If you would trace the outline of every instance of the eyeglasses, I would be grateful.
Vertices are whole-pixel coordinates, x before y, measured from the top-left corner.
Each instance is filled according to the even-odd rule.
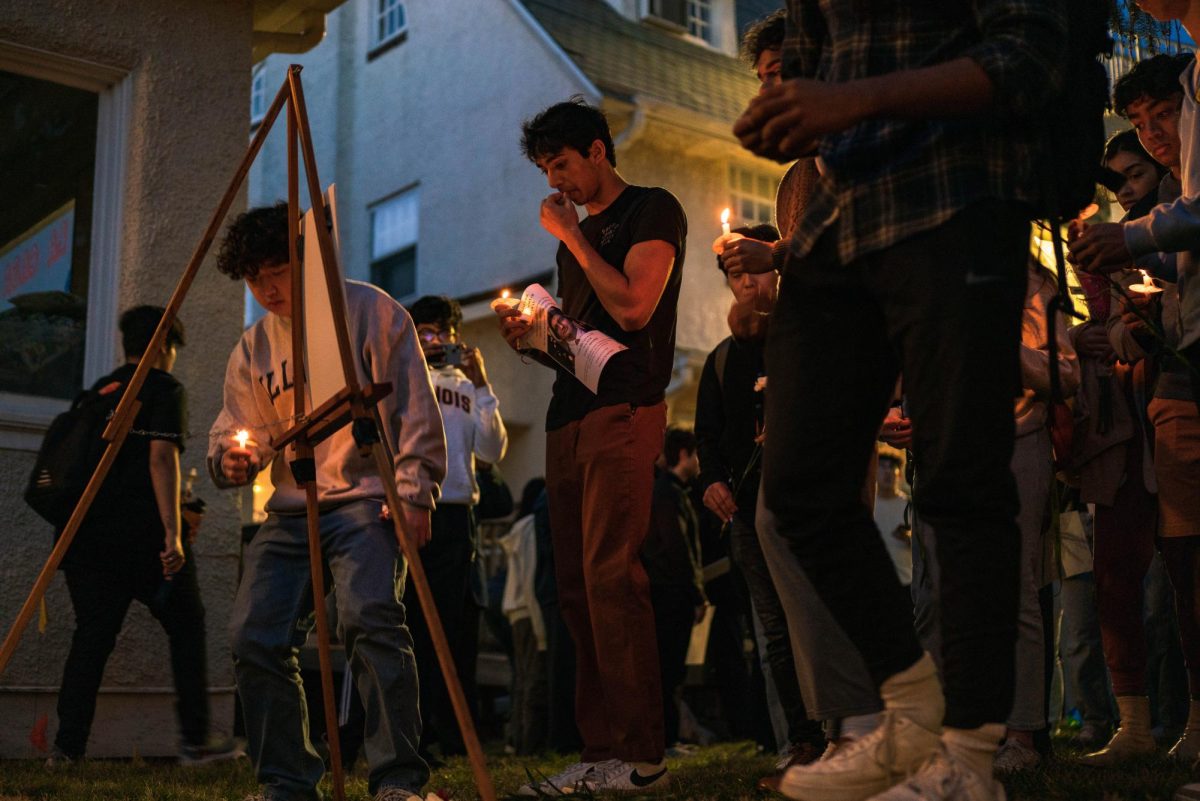
[[[417,327],[417,333],[420,340],[426,343],[445,342],[453,342],[457,337],[457,332],[455,328],[444,329],[430,325],[422,325]]]

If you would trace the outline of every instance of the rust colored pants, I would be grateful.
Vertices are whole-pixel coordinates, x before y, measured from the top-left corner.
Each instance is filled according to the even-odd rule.
[[[663,710],[655,626],[648,581],[639,553],[649,528],[654,460],[662,448],[665,425],[665,404],[639,408],[623,404],[602,408],[547,434],[546,477],[559,607],[577,648],[576,719],[584,743],[582,760],[658,761],[664,753]]]

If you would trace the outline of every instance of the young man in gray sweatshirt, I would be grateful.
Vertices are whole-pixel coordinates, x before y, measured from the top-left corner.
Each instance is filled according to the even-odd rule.
[[[229,358],[224,388],[224,405],[210,432],[209,468],[218,487],[244,486],[269,464],[274,491],[266,506],[268,518],[245,550],[243,573],[230,619],[231,643],[251,754],[266,801],[309,801],[315,798],[324,766],[308,737],[307,713],[296,654],[307,633],[297,627],[311,604],[304,494],[289,469],[290,454],[274,452],[269,443],[293,424],[293,366],[291,362],[291,267],[288,260],[287,206],[281,204],[246,211],[227,229],[217,267],[235,280],[242,279],[268,314],[245,332]],[[370,789],[377,801],[410,801],[427,780],[428,768],[416,752],[420,733],[415,662],[401,598],[406,567],[391,525],[382,516],[385,493],[372,459],[360,457],[349,427],[345,426],[315,448],[322,551],[336,586],[339,631],[366,713],[366,744]],[[394,452],[395,479],[401,498],[405,530],[421,546],[430,538],[430,514],[445,472],[446,450],[441,418],[411,319],[401,306],[376,287],[347,280],[345,287],[348,327],[360,382],[391,382],[394,390],[378,404],[385,437]],[[251,441],[240,447],[232,435],[241,428],[250,431]]]

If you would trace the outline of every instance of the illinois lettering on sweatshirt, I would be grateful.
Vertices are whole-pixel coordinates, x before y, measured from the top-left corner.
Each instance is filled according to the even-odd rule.
[[[418,506],[433,508],[446,472],[446,445],[441,416],[413,324],[407,312],[385,292],[369,284],[346,280],[347,323],[359,382],[392,383],[393,391],[378,403],[384,436],[393,450],[396,483],[402,498]],[[275,489],[265,510],[289,515],[305,512],[305,493],[297,487],[288,465],[290,452],[281,457],[269,443],[291,427],[294,410],[294,366],[291,361],[291,320],[269,313],[244,333],[229,359],[225,376],[223,408],[211,428],[208,454],[209,470],[218,487],[232,486],[220,470],[221,455],[234,444],[230,432],[248,429],[261,470],[269,465]],[[347,425],[315,447],[319,503],[326,507],[364,498],[385,499],[373,458],[360,456]]]
[[[430,369],[435,395],[439,401],[447,443],[447,471],[442,487],[441,502],[470,505],[478,504],[479,492],[475,479],[475,457],[492,464],[501,460],[507,447],[507,433],[499,412],[498,401],[489,386],[476,387],[458,367],[448,366]]]

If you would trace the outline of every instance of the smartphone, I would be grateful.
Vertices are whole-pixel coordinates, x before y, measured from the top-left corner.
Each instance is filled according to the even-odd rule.
[[[462,345],[457,343],[450,343],[444,346],[442,360],[445,365],[454,366],[461,366],[463,359],[463,355],[464,349]]]

